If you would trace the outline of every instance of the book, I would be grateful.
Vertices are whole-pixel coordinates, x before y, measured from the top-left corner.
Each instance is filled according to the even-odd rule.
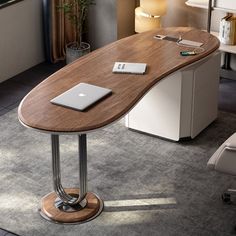
[[[121,73],[138,74],[144,74],[146,71],[147,64],[145,63],[136,63],[120,62],[115,62],[112,72],[115,73]]]
[[[229,45],[235,45],[236,41],[236,17],[233,16],[233,14],[228,14],[228,15],[221,19],[220,23],[219,38],[221,42],[221,43]]]

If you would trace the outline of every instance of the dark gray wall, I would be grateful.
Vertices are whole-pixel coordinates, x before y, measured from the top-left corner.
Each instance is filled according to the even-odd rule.
[[[117,39],[117,21],[116,4],[116,0],[97,0],[95,5],[90,8],[88,20],[88,27],[89,31],[88,36],[88,40],[91,45],[92,49],[95,49],[105,45]]]
[[[89,31],[88,36],[88,40],[91,45],[92,49],[96,49],[116,40],[130,35],[134,33],[134,18],[135,0],[97,0],[95,5],[91,7],[89,12],[88,27]]]

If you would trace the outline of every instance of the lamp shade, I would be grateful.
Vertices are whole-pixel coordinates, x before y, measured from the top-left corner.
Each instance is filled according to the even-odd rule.
[[[135,10],[135,32],[138,33],[139,33],[150,30],[157,28],[160,28],[160,17],[152,17],[146,13],[144,11],[141,7],[137,7]]]
[[[161,16],[166,14],[167,8],[167,4],[166,0],[140,0],[140,7],[142,7],[145,13],[149,14],[153,16]]]

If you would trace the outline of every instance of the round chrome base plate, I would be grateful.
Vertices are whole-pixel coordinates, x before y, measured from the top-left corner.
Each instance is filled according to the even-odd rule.
[[[102,212],[104,205],[103,206],[103,201],[95,194],[91,192],[88,192],[86,196],[87,204],[84,208],[82,208],[78,207],[78,211],[72,211],[74,212],[68,211],[68,212],[60,209],[55,206],[55,201],[57,198],[56,192],[52,192],[42,198],[41,203],[41,209],[39,209],[39,212],[42,217],[47,220],[55,223],[62,224],[79,224],[87,222],[95,218]],[[65,191],[69,194],[77,194],[79,191],[79,189],[65,189]]]

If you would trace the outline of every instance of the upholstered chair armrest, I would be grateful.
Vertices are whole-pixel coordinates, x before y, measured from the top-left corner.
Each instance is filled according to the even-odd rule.
[[[208,169],[212,169],[217,171],[236,176],[236,133],[235,133],[223,143],[212,156],[208,162],[207,165]]]

